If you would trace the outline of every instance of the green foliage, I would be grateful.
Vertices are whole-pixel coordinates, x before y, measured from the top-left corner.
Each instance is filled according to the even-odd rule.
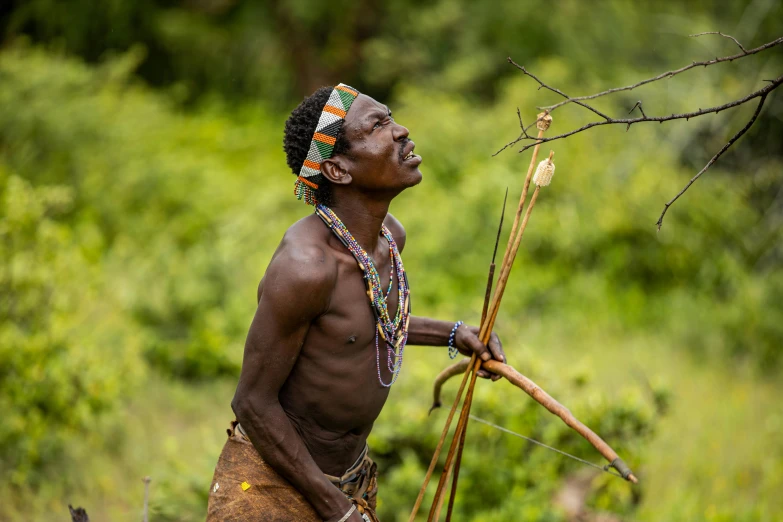
[[[641,55],[668,67],[682,57],[682,39],[656,38],[655,60],[642,50],[653,37],[639,32],[653,8],[607,4],[599,10],[604,25],[585,24],[582,4],[566,2],[560,17],[507,1],[490,10],[465,2],[389,3],[364,20],[360,3],[332,11],[308,2],[287,3],[269,17],[265,3],[229,2],[159,3],[83,2],[64,17],[57,2],[33,0],[6,19],[8,35],[27,34],[88,58],[92,64],[18,41],[0,51],[0,412],[1,517],[45,519],[76,497],[100,520],[134,519],[140,502],[139,477],[153,475],[153,520],[203,519],[207,487],[231,412],[228,407],[259,280],[286,227],[310,211],[291,197],[293,177],[286,167],[280,145],[290,94],[340,73],[390,104],[423,156],[424,182],[395,201],[391,211],[407,226],[406,261],[417,314],[477,322],[502,193],[508,185],[512,209],[530,156],[509,149],[493,159],[488,155],[518,134],[515,106],[529,123],[537,106],[557,100],[502,64],[507,53],[532,63],[537,74],[570,93],[601,90],[610,79],[621,83],[641,77],[629,64]],[[781,389],[758,378],[759,371],[779,371],[783,344],[781,236],[779,128],[768,116],[670,210],[660,234],[653,225],[666,202],[745,119],[750,107],[729,114],[661,127],[605,128],[552,144],[558,173],[541,195],[518,256],[498,323],[511,362],[558,398],[646,475],[639,491],[603,473],[592,481],[589,507],[629,518],[679,520],[774,520],[782,508],[772,493],[781,485],[778,457],[783,421],[761,410],[773,407]],[[581,466],[509,435],[472,423],[456,507],[458,520],[562,520],[551,498]],[[370,441],[381,467],[381,519],[405,521],[445,417],[442,411],[427,419],[428,383],[446,360],[439,349],[413,348]],[[599,461],[591,447],[516,389],[503,382],[478,385],[475,414],[591,461]],[[751,64],[671,81],[645,90],[645,105],[673,111],[739,96],[748,88],[739,78],[763,78],[780,63],[774,58],[756,69]],[[658,16],[660,30],[687,34],[742,9],[733,5],[716,14],[703,9],[689,19]],[[552,132],[581,124],[590,116],[574,106],[557,111]],[[762,456],[755,446],[727,452],[751,426],[770,451]],[[286,22],[302,28],[312,41],[280,38]],[[632,102],[601,100],[601,109],[621,114]],[[777,7],[769,5],[756,26],[766,35]],[[316,52],[303,74],[290,52]],[[185,111],[179,105],[189,92],[211,94]],[[702,447],[685,446],[677,424],[685,425]],[[135,73],[156,84],[177,86],[161,93],[140,82]],[[377,16],[388,21],[372,31],[363,27]],[[723,463],[731,473],[727,483],[717,476]],[[264,96],[265,105],[247,103],[246,96]],[[779,114],[781,104],[772,99],[768,113]],[[340,32],[327,28],[342,13]],[[669,377],[649,385],[649,375]]]
[[[544,190],[535,211],[535,224],[527,231],[516,264],[525,268],[512,276],[503,309],[511,317],[543,318],[556,314],[563,321],[563,329],[575,331],[600,321],[640,331],[665,329],[695,353],[723,354],[755,361],[760,369],[773,370],[782,358],[781,313],[772,304],[780,294],[780,267],[759,260],[778,257],[783,239],[779,207],[753,204],[747,196],[757,190],[780,191],[781,180],[768,174],[782,165],[772,158],[756,172],[746,170],[742,179],[724,172],[720,163],[669,211],[660,234],[654,225],[663,205],[693,173],[676,164],[680,145],[657,127],[636,127],[626,134],[624,128],[609,129],[550,144],[558,168],[552,187]],[[504,187],[518,187],[526,166],[512,150],[490,159],[475,152],[497,149],[504,140],[498,122],[507,121],[505,137],[515,137],[514,115],[507,107],[538,105],[526,83],[510,82],[503,97],[492,107],[478,109],[445,95],[411,88],[401,94],[400,121],[409,126],[424,158],[425,178],[420,188],[403,195],[392,210],[406,218],[410,247],[405,259],[410,267],[440,267],[422,288],[414,270],[411,283],[419,288],[417,299],[428,307],[454,303],[473,303],[472,310],[479,310],[483,283]],[[558,59],[538,65],[541,74],[562,83],[571,81]],[[582,115],[575,110],[555,113],[555,129],[576,127]],[[446,209],[454,200],[460,203],[454,210],[432,212],[425,221],[414,218],[425,197],[429,208]]]
[[[584,470],[583,465],[483,424],[472,421],[469,427],[455,514],[456,520],[560,520],[559,508],[551,499],[563,484],[552,477],[565,477]],[[434,369],[444,364],[443,354],[426,348],[412,348],[406,356],[406,370],[369,441],[381,473],[382,501],[380,516],[382,520],[408,520],[411,504],[417,494],[459,382],[457,377],[444,387],[444,407],[426,416],[431,391],[421,386],[431,381]],[[620,390],[621,400],[610,400],[607,395],[596,390],[596,384],[583,367],[575,366],[566,369],[544,364],[528,353],[521,353],[519,343],[513,343],[512,363],[532,375],[551,394],[563,402],[582,420],[629,458],[628,465],[637,470],[642,462],[636,458],[648,441],[657,420],[653,405],[636,387]],[[577,434],[518,389],[501,381],[492,385],[482,382],[477,385],[472,414],[592,462],[599,462],[594,449]],[[606,475],[595,477],[592,502],[601,508],[626,515],[633,513],[637,499],[633,499],[623,481]],[[431,490],[424,503],[424,517],[433,498]],[[433,480],[438,481],[439,469]]]
[[[3,318],[0,328],[0,409],[4,414],[0,429],[0,460],[3,480],[17,485],[36,480],[43,464],[58,456],[63,445],[80,432],[88,429],[99,413],[119,407],[120,400],[141,378],[145,370],[138,357],[139,345],[130,323],[123,321],[99,267],[90,262],[88,253],[94,242],[94,231],[87,225],[75,231],[58,220],[71,207],[73,196],[69,186],[34,186],[9,171],[7,165],[0,163],[0,256],[3,260],[0,276],[0,314]]]
[[[190,100],[216,91],[232,101],[262,99],[291,104],[324,84],[344,82],[385,99],[398,87],[415,82],[455,96],[493,97],[501,79],[516,75],[504,60],[511,55],[519,64],[554,56],[569,56],[578,81],[597,76],[608,82],[622,82],[633,64],[647,64],[647,70],[670,65],[672,61],[687,63],[693,58],[683,56],[683,45],[726,51],[735,47],[729,42],[686,44],[687,34],[720,29],[730,32],[745,44],[766,42],[779,36],[779,20],[783,14],[783,6],[774,0],[759,1],[750,6],[745,2],[606,2],[594,5],[576,0],[566,0],[545,8],[536,3],[497,0],[490,6],[469,0],[397,0],[393,2],[332,1],[210,0],[182,2],[143,0],[134,2],[86,0],[67,5],[55,0],[15,0],[16,6],[0,24],[7,40],[23,34],[94,61],[111,52],[125,51],[142,41],[149,51],[139,73],[154,85],[175,86]]]
[[[213,220],[216,210],[231,204],[231,195],[221,188],[225,172],[214,164],[222,160],[219,153],[211,158],[202,152],[201,145],[226,131],[218,120],[187,121],[169,110],[164,99],[150,96],[145,89],[134,85],[129,75],[138,62],[138,53],[131,53],[96,70],[68,61],[52,60],[40,52],[21,48],[3,55],[0,67],[0,96],[4,106],[26,105],[25,111],[4,111],[0,119],[0,134],[8,166],[33,183],[66,185],[73,203],[62,219],[73,229],[90,232],[89,259],[107,268],[114,295],[140,338],[145,338],[145,353],[154,365],[183,377],[205,377],[235,373],[238,368],[238,353],[231,358],[225,352],[226,337],[237,339],[247,326],[231,322],[223,312],[231,306],[227,289],[231,275],[230,258],[213,255],[221,224]],[[245,134],[246,145],[252,139]]]

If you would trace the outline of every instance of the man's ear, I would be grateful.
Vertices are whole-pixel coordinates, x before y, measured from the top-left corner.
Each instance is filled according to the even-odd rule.
[[[325,160],[321,163],[320,168],[321,174],[334,184],[347,185],[352,181],[352,177],[348,171],[349,163],[346,158],[337,155],[336,157]]]

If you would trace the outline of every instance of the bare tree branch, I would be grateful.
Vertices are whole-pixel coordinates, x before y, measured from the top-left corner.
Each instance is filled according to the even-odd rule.
[[[587,109],[608,120],[610,118],[601,112],[594,108],[570,97],[558,89],[552,87],[544,83],[538,78],[527,70],[524,66],[519,65],[508,56],[507,61],[519,69],[525,74],[537,81],[540,85],[539,89],[543,87],[564,97],[567,101],[571,101]]]
[[[708,32],[705,32],[694,34],[689,35],[689,37],[697,37],[705,35],[717,34],[718,35],[733,40],[737,45],[743,52],[743,53],[747,54],[749,52],[745,48],[737,39],[732,36],[722,33],[718,31],[712,31]]]
[[[638,100],[631,110],[629,110],[628,114],[632,113],[634,109],[638,108],[642,115],[642,116],[646,117],[646,115],[644,112],[642,105],[642,101]]]
[[[738,100],[723,105],[681,114],[673,114],[666,116],[658,116],[646,117],[613,119],[598,121],[589,123],[579,128],[556,136],[541,138],[527,138],[521,137],[517,142],[526,139],[531,139],[535,141],[522,147],[518,152],[523,152],[532,147],[538,144],[559,140],[598,126],[617,124],[625,124],[628,126],[635,123],[646,122],[661,122],[682,119],[688,119],[711,113],[717,113],[721,111],[741,105],[757,97],[765,96],[778,87],[783,83],[783,74],[765,87],[754,92]]]
[[[664,208],[656,224],[659,232],[665,215],[669,208],[679,197],[683,195],[698,178],[715,163],[715,161],[739,139],[743,135],[747,132],[754,123],[758,116],[766,99],[767,93],[762,94],[756,109],[753,115],[746,125],[738,132],[712,157],[702,170],[697,173],[684,187],[678,194],[665,204]]]
[[[656,224],[659,231],[665,215],[669,207],[686,192],[693,183],[714,164],[717,159],[748,131],[755,122],[769,94],[783,83],[783,75],[773,80],[765,79],[768,85],[737,100],[721,105],[689,112],[664,116],[647,116],[643,108],[642,101],[637,101],[628,113],[630,116],[637,107],[642,116],[637,118],[611,118],[583,101],[593,99],[617,92],[627,91],[665,78],[669,78],[698,66],[708,66],[745,57],[768,49],[783,43],[782,37],[748,51],[735,37],[716,31],[689,35],[693,37],[712,34],[731,39],[743,53],[701,62],[694,62],[682,68],[666,72],[632,85],[611,89],[592,95],[577,97],[571,97],[560,90],[545,83],[523,66],[516,63],[509,57],[507,61],[539,84],[538,89],[544,88],[565,98],[565,100],[550,106],[538,107],[544,111],[538,118],[545,117],[554,110],[568,103],[575,103],[600,116],[602,120],[588,123],[578,128],[552,137],[532,136],[526,131],[539,121],[524,127],[518,107],[517,112],[521,131],[519,136],[494,154],[494,156],[511,146],[523,140],[528,142],[518,152],[520,153],[544,143],[560,140],[595,127],[606,125],[626,124],[626,132],[632,124],[643,122],[659,122],[692,118],[715,113],[742,105],[756,98],[761,98],[752,117],[744,127],[727,142],[712,158],[703,169],[696,174],[674,198],[667,202]]]
[[[676,75],[696,67],[701,66],[705,67],[719,63],[731,61],[752,55],[783,43],[783,37],[781,37],[751,50],[744,50],[743,53],[730,56],[721,57],[706,61],[694,62],[688,65],[672,71],[665,72],[656,76],[628,86],[615,88],[588,96],[570,97],[563,101],[551,106],[539,107],[540,110],[548,110],[550,113],[556,109],[566,104],[583,100],[593,99],[617,92],[623,91],[632,90],[646,84],[666,78],[670,78]]]
[[[492,157],[497,156],[501,152],[507,148],[517,143],[523,139],[537,139],[534,137],[529,135],[527,131],[539,122],[544,116],[539,117],[531,124],[526,127],[524,125],[521,118],[521,114],[519,108],[517,108],[517,113],[519,121],[521,131],[519,136],[514,140],[508,143],[500,149],[493,154],[492,153]],[[542,114],[548,114],[547,112]]]

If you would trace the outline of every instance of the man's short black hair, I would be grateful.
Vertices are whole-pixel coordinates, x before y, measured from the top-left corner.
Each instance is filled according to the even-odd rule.
[[[326,86],[318,89],[310,96],[306,98],[291,113],[285,124],[283,146],[286,156],[288,165],[294,174],[298,176],[309,151],[312,138],[323,109],[331,94],[334,86]],[[307,178],[320,186],[316,192],[316,197],[318,202],[327,206],[332,205],[332,189],[331,184],[323,175]],[[335,155],[348,152],[350,146],[342,127],[337,136],[332,155]]]

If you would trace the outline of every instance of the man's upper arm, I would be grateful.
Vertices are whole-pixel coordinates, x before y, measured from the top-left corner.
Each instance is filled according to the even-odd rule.
[[[288,247],[277,253],[270,264],[264,277],[263,289],[246,341],[242,369],[235,399],[235,406],[241,407],[249,401],[255,404],[277,394],[293,368],[310,325],[316,318],[327,310],[336,275],[335,267],[320,247]]]
[[[384,223],[389,230],[397,245],[399,253],[403,251],[406,241],[406,232],[402,224],[391,213],[387,213]]]

